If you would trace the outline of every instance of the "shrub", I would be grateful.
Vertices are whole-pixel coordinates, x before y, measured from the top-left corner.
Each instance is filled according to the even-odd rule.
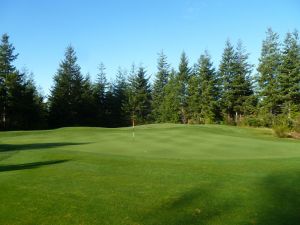
[[[247,116],[249,117],[244,117],[241,124],[245,126],[258,127],[263,127],[264,125],[264,121],[260,118],[256,116]]]
[[[201,119],[201,117],[197,115],[198,116],[193,116],[193,117],[188,119],[188,124],[204,124],[204,121],[202,117]]]
[[[298,133],[300,133],[300,116],[299,116],[295,119],[294,124],[293,130]]]
[[[233,126],[237,125],[234,119],[230,117],[224,116],[224,124],[228,125],[232,125]]]
[[[273,126],[273,130],[276,136],[280,138],[285,138],[290,137],[290,131],[288,127],[283,125],[275,125],[277,126]]]
[[[269,113],[265,114],[264,114],[259,117],[260,118],[261,118],[263,126],[265,127],[269,127],[270,129],[274,124],[275,119],[276,121],[276,116],[273,115]]]

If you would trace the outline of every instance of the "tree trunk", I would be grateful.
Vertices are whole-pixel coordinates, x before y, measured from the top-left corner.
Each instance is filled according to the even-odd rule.
[[[288,108],[288,119],[291,119],[291,103],[289,101]]]
[[[6,128],[6,109],[5,104],[4,102],[3,111],[3,117],[2,119],[3,123],[3,127],[5,131]]]

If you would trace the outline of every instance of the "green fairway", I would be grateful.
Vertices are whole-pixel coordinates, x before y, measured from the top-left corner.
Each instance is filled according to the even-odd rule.
[[[0,224],[7,225],[23,224],[54,225],[72,224],[129,225],[187,225],[202,224],[209,225],[228,224],[295,225],[300,223],[300,140],[274,138],[270,129],[242,128],[214,125],[192,126],[163,124],[136,127],[134,139],[130,128],[107,129],[101,128],[65,128],[53,130],[20,132],[0,132]]]

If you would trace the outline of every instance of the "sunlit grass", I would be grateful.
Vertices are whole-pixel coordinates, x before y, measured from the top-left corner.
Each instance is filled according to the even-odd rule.
[[[134,139],[131,128],[108,129],[100,128],[65,128],[54,130],[26,132],[0,132],[0,224],[91,224],[160,225],[211,224],[259,224],[286,225],[300,224],[300,141],[275,138],[270,130],[262,129],[240,128],[214,125],[196,126],[162,124],[136,127]]]

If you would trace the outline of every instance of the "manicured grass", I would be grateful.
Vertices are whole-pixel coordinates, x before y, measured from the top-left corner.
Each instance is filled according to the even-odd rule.
[[[288,139],[278,139],[272,136],[271,131],[267,129],[240,128],[214,125],[196,126],[172,125],[158,125],[140,126],[135,129],[135,138],[132,137],[132,130],[128,128],[113,129],[91,128],[66,128],[54,130],[23,132],[0,132],[0,224],[7,225],[14,224],[44,224],[55,225],[72,224],[131,225],[161,225],[228,224],[295,225],[300,223],[300,141]]]

